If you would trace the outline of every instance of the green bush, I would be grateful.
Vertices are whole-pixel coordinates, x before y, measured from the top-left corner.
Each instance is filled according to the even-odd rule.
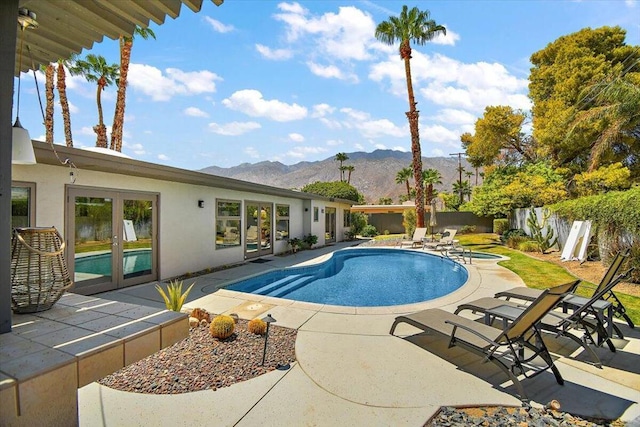
[[[506,241],[506,245],[510,248],[514,249],[518,249],[520,245],[520,244],[531,240],[528,236],[514,235],[512,235],[508,237]]]
[[[528,237],[528,236],[524,230],[520,229],[509,229],[500,236],[500,239],[502,243],[506,243],[509,239],[510,238],[515,236]]]
[[[374,237],[378,235],[378,233],[376,227],[372,225],[369,225],[365,226],[362,232],[362,236],[367,237]]]
[[[305,235],[302,240],[306,246],[310,248],[317,243],[318,239],[317,235],[309,234],[307,235]]]
[[[518,250],[525,252],[539,252],[540,248],[539,244],[535,241],[530,240],[527,240],[520,242],[517,247]]]
[[[348,183],[343,181],[325,182],[316,181],[316,183],[308,184],[301,189],[302,192],[310,193],[320,195],[326,197],[330,197],[351,200],[357,203],[364,203],[364,196],[358,192],[356,188],[352,186]]]
[[[506,231],[509,229],[509,220],[505,218],[501,218],[497,219],[493,219],[493,232],[499,235],[501,235]]]
[[[463,234],[470,234],[475,232],[476,228],[476,226],[474,225],[466,225],[462,226],[458,232],[458,233]]]
[[[405,234],[410,237],[413,236],[414,230],[415,232],[417,218],[416,217],[416,213],[415,209],[405,209],[403,212],[403,220],[402,224],[405,230]]]

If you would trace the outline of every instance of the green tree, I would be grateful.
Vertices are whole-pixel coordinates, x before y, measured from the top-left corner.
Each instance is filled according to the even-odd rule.
[[[459,194],[461,202],[463,202],[464,198],[464,196],[467,196],[468,200],[470,200],[472,192],[472,188],[468,181],[460,181],[458,182],[454,182],[452,188],[453,186],[453,192],[457,194]]]
[[[438,170],[434,169],[428,169],[423,171],[422,176],[423,182],[426,189],[425,204],[430,205],[432,200],[434,197],[434,185],[442,185],[442,176]]]
[[[348,155],[345,153],[339,152],[341,153],[337,153],[335,157],[335,161],[338,161],[340,164],[339,168],[341,181],[344,181],[344,174],[345,168],[344,170],[343,162],[349,159]]]
[[[131,37],[123,36],[119,36],[120,58],[119,78],[117,83],[118,88],[111,134],[111,149],[116,151],[121,152],[122,148],[122,141],[124,118],[126,99],[126,90],[128,82],[128,73],[134,38],[139,36],[146,40],[150,37],[155,39],[155,33],[149,28],[143,28],[137,25]]]
[[[92,54],[88,54],[85,58],[77,61],[71,69],[72,74],[79,74],[84,76],[87,81],[97,83],[97,91],[96,98],[98,113],[98,124],[93,129],[97,136],[97,140],[96,147],[108,148],[106,127],[104,121],[101,99],[102,91],[108,86],[114,83],[118,77],[119,72],[119,68],[117,64],[107,64],[105,57]]]
[[[533,103],[533,135],[539,146],[540,154],[551,161],[552,166],[570,167],[575,172],[586,171],[590,163],[594,166],[593,160],[602,156],[602,152],[593,152],[594,141],[600,141],[599,146],[607,151],[612,161],[618,161],[625,156],[624,152],[616,154],[610,145],[615,139],[603,134],[616,135],[616,129],[628,129],[625,125],[618,127],[599,118],[597,113],[587,111],[607,104],[611,99],[606,90],[596,91],[599,87],[615,75],[625,79],[628,74],[638,74],[640,70],[640,47],[625,45],[626,31],[619,27],[603,27],[595,29],[587,28],[559,38],[531,56],[532,67],[530,76],[529,95]],[[633,119],[625,123],[633,124]],[[586,87],[593,89],[585,92]]]
[[[393,202],[392,198],[388,197],[381,197],[380,199],[379,197],[378,204],[381,205],[392,205],[393,203]]]
[[[411,189],[409,181],[413,175],[413,171],[411,167],[406,167],[397,172],[395,179],[396,184],[405,184],[407,192],[407,200],[411,197]]]
[[[416,221],[418,227],[424,227],[425,208],[422,202],[424,198],[424,187],[421,179],[422,173],[422,159],[418,127],[419,115],[414,96],[410,64],[412,50],[411,42],[423,45],[441,33],[446,35],[446,28],[432,20],[428,10],[422,11],[415,7],[409,10],[404,4],[399,17],[390,16],[388,21],[383,21],[376,27],[375,36],[381,42],[390,45],[400,42],[399,50],[400,58],[404,61],[408,95],[409,110],[406,114],[408,119],[411,136],[411,145],[413,161],[412,165],[414,179],[416,183]]]
[[[346,165],[348,166],[344,166],[344,168],[348,173],[347,179],[347,183],[349,183],[350,185],[351,176],[355,168],[353,165]]]
[[[623,167],[621,163],[616,163],[611,165],[599,168],[591,172],[586,172],[576,175],[574,181],[575,181],[576,193],[580,196],[587,196],[613,191],[625,190],[631,187],[630,172],[628,168]]]
[[[354,201],[361,204],[364,203],[364,196],[358,192],[356,188],[343,181],[323,182],[318,181],[314,183],[308,184],[301,189],[303,192],[315,194],[326,197],[337,198]]]

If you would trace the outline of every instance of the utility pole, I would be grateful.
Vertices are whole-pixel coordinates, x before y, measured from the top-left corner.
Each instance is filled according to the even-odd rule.
[[[462,184],[462,173],[463,169],[461,165],[461,156],[466,154],[467,153],[460,152],[458,153],[451,153],[450,156],[457,156],[458,158],[458,163],[459,179],[458,184],[459,182],[459,190],[460,204],[464,203],[463,199]]]

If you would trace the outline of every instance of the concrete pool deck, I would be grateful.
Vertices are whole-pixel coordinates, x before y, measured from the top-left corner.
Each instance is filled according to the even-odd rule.
[[[117,391],[92,383],[78,391],[80,426],[146,425],[190,425],[203,422],[213,425],[237,426],[302,425],[422,425],[442,406],[521,405],[514,388],[501,371],[489,364],[483,364],[478,357],[456,348],[447,349],[447,341],[424,334],[405,323],[399,326],[394,337],[388,334],[396,315],[434,307],[453,311],[459,304],[522,284],[521,279],[493,261],[475,260],[468,267],[470,279],[463,287],[451,294],[432,301],[396,307],[345,307],[314,304],[236,292],[220,289],[231,281],[273,269],[308,262],[352,244],[345,242],[333,246],[286,256],[275,256],[262,263],[247,262],[240,267],[224,270],[193,278],[196,282],[186,306],[204,308],[213,313],[236,313],[245,320],[270,314],[277,320],[277,325],[297,329],[296,362],[286,371],[277,371],[215,391],[203,391],[178,395],[146,395]],[[632,425],[640,425],[640,332],[620,324],[626,340],[616,340],[617,352],[596,348],[604,366],[603,370],[594,367],[576,345],[561,338],[548,341],[557,365],[565,380],[565,386],[557,385],[551,373],[545,373],[522,383],[533,402],[543,405],[553,399],[560,401],[563,410],[578,415],[611,419],[620,418]],[[152,283],[132,288],[101,294],[100,298],[113,299],[132,303],[163,306]]]

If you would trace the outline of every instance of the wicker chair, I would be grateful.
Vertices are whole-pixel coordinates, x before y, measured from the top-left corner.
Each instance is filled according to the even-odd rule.
[[[50,309],[53,305],[73,283],[69,274],[64,256],[65,243],[55,227],[39,227],[37,228],[15,228],[12,238],[11,273],[11,288],[12,310],[17,313],[33,313]]]

